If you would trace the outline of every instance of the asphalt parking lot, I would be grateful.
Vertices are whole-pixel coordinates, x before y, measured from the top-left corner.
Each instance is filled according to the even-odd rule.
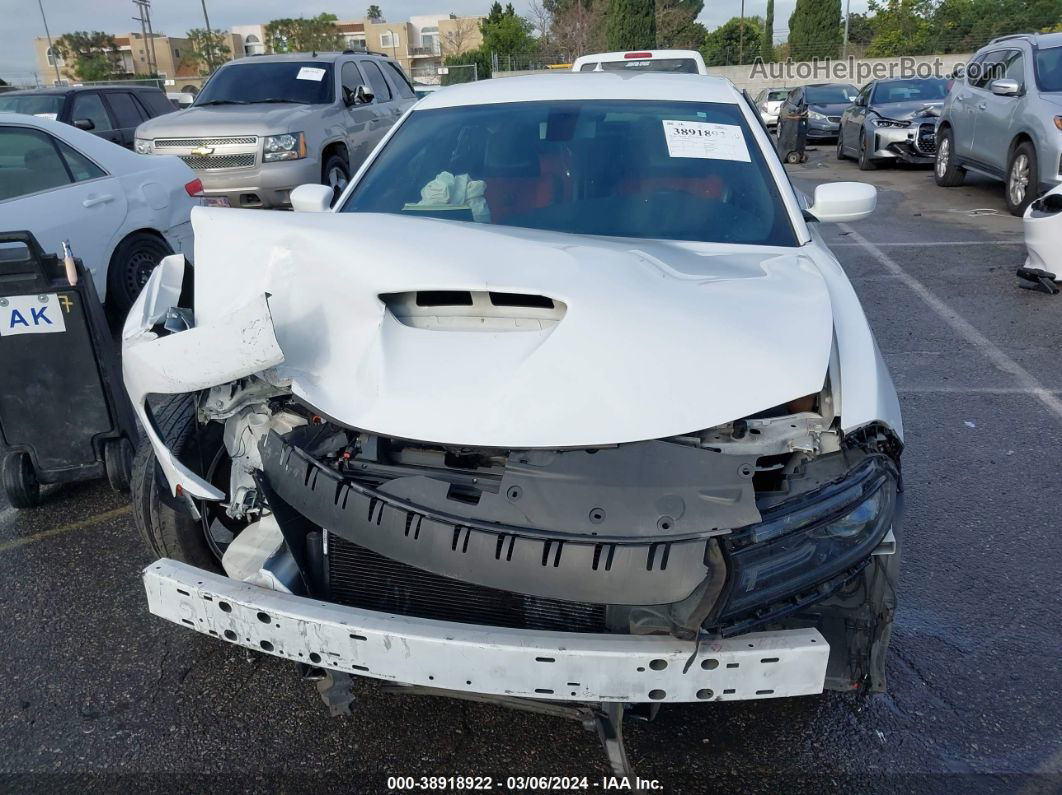
[[[627,722],[627,749],[639,777],[658,780],[668,792],[704,792],[712,788],[801,791],[832,789],[1049,792],[1062,788],[1059,560],[1062,553],[1062,299],[1018,289],[1013,270],[1024,260],[1020,221],[1007,215],[1000,185],[972,178],[964,189],[937,189],[928,169],[898,167],[861,174],[853,162],[837,163],[829,146],[811,152],[809,163],[790,169],[795,182],[809,191],[819,180],[864,179],[879,186],[879,212],[868,222],[823,229],[856,287],[900,393],[906,428],[906,532],[899,612],[888,665],[889,693],[862,700],[838,694],[787,700],[665,707],[653,724]],[[291,665],[189,633],[147,614],[138,572],[151,560],[133,525],[128,504],[101,482],[54,489],[37,512],[19,513],[0,503],[0,780],[5,790],[56,789],[225,790],[239,789],[383,791],[387,775],[586,775],[595,783],[610,773],[596,737],[575,723],[462,701],[383,694],[373,682],[360,683],[352,717],[331,719],[312,685],[302,682]]]

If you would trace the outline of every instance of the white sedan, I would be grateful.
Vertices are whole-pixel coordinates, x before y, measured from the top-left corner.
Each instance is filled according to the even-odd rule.
[[[177,158],[143,157],[71,126],[43,118],[14,114],[0,114],[0,231],[29,230],[47,252],[61,252],[64,239],[92,274],[97,293],[116,314],[124,315],[162,257],[177,252],[192,256],[191,208],[200,203],[201,184],[190,168]]]
[[[136,464],[136,518],[159,559],[144,571],[149,609],[179,626],[281,657],[351,674],[510,701],[515,697],[600,704],[736,700],[884,688],[884,655],[894,617],[902,426],[896,393],[852,285],[817,231],[820,222],[855,222],[874,211],[876,189],[859,183],[819,184],[808,207],[794,191],[752,104],[726,80],[699,75],[579,73],[463,84],[424,98],[394,126],[332,208],[329,187],[302,185],[292,193],[293,214],[198,208],[194,311],[175,312],[186,270],[180,256],[166,258],[130,313],[123,333],[124,379],[149,439]],[[146,397],[168,393],[177,397],[148,416]]]

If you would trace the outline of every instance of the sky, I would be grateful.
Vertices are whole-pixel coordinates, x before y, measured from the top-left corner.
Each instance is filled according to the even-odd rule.
[[[369,3],[334,0],[303,0],[296,5],[287,0],[206,0],[212,28],[226,29],[233,25],[263,23],[275,18],[295,16],[313,16],[322,12],[334,13],[341,19],[361,19]],[[52,38],[76,30],[103,30],[113,34],[139,29],[139,23],[133,21],[134,5],[128,0],[42,0]],[[44,33],[40,12],[34,0],[0,0],[0,19],[4,20],[0,33],[0,76],[29,77],[35,69],[33,38]],[[491,0],[375,0],[389,21],[400,21],[415,15],[447,13],[462,15],[486,14]],[[154,31],[181,36],[190,28],[203,26],[201,3],[196,0],[153,0],[151,13]],[[706,0],[706,6],[699,19],[710,29],[740,14],[741,0]],[[776,0],[774,35],[784,34],[795,0]],[[745,0],[746,15],[765,14],[766,0]],[[867,0],[851,0],[852,12],[865,10]],[[513,0],[518,12],[527,15],[527,0]]]

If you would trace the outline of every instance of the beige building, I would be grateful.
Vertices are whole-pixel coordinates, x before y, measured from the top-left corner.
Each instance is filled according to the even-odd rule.
[[[342,35],[346,49],[374,51],[394,57],[416,83],[440,83],[439,71],[445,57],[478,48],[483,43],[479,25],[484,17],[457,17],[446,15],[413,16],[409,21],[392,23],[385,22],[373,23],[366,20],[339,21],[335,25]],[[191,40],[181,37],[171,37],[157,32],[151,39],[135,32],[114,35],[122,65],[122,79],[144,78],[152,75],[151,62],[153,55],[159,77],[165,80],[167,90],[197,92],[205,80],[201,73],[207,67],[192,58]],[[269,52],[264,24],[234,26],[224,37],[233,59]],[[50,49],[46,37],[36,37],[35,44],[37,67],[42,83],[50,85],[56,82],[54,67],[58,66],[62,81],[67,84],[78,83],[70,64],[66,63]]]

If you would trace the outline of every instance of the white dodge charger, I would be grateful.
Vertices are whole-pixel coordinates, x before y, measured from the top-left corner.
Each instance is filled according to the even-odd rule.
[[[497,699],[516,706],[567,701],[597,717],[616,769],[624,768],[614,729],[622,705],[767,698],[884,687],[884,659],[895,608],[902,429],[896,394],[852,285],[816,230],[819,223],[857,221],[874,211],[875,190],[857,183],[821,184],[809,205],[793,190],[753,107],[728,81],[697,75],[595,73],[507,79],[456,86],[425,98],[389,132],[332,209],[327,186],[298,187],[290,215],[198,208],[192,215],[197,239],[193,307],[178,303],[188,275],[180,255],[165,259],[131,313],[124,332],[125,381],[150,437],[137,461],[136,518],[159,559],[144,571],[149,610],[192,631],[319,668],[329,677],[373,677],[424,691]]]

